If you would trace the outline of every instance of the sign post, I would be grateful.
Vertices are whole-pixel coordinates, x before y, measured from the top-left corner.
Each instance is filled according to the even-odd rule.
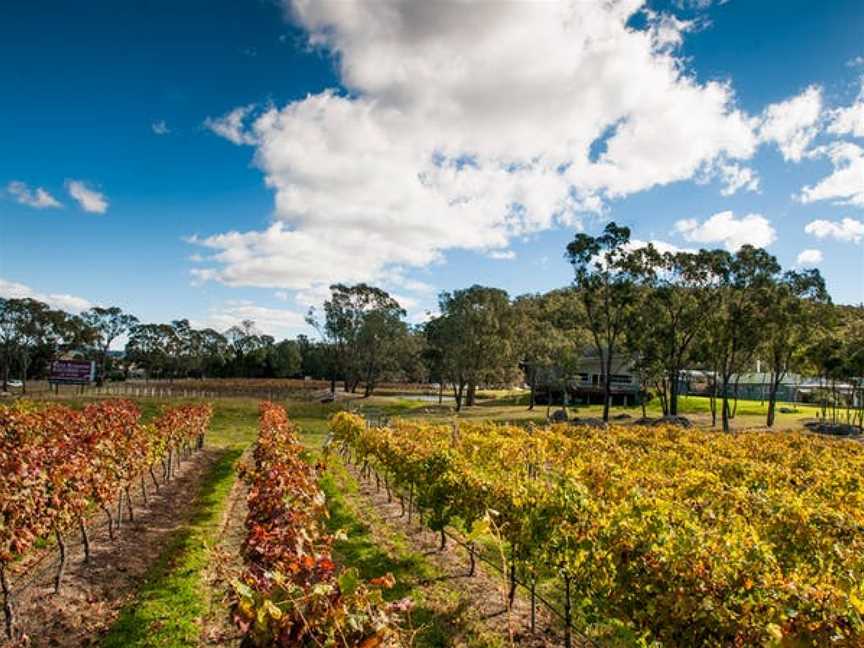
[[[55,392],[59,392],[59,385],[64,384],[68,384],[87,385],[93,383],[95,379],[95,362],[91,361],[73,360],[58,360],[51,363],[51,371],[49,377],[49,384],[55,385]]]

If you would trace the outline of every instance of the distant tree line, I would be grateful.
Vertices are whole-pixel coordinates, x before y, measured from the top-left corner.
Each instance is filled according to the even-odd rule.
[[[735,408],[735,377],[753,368],[757,360],[768,370],[768,426],[774,423],[778,390],[791,371],[822,378],[826,385],[849,381],[864,390],[864,307],[832,305],[819,270],[784,270],[766,250],[746,245],[733,254],[725,250],[661,251],[651,244],[638,247],[631,242],[629,229],[610,222],[599,236],[578,233],[564,252],[575,273],[572,285],[541,294],[525,294],[512,299],[504,290],[477,285],[439,294],[438,313],[419,326],[407,323],[405,310],[386,290],[365,284],[333,285],[321,308],[309,310],[307,321],[318,334],[277,341],[246,321],[225,331],[192,328],[188,320],[146,324],[117,308],[94,307],[80,315],[69,314],[32,299],[0,299],[0,351],[4,389],[11,374],[25,379],[45,375],[49,362],[64,351],[78,351],[98,362],[100,379],[121,377],[133,367],[150,378],[240,377],[269,378],[306,376],[330,381],[332,388],[370,396],[382,382],[435,383],[452,395],[457,409],[474,404],[480,387],[528,384],[530,409],[534,407],[538,375],[553,367],[562,381],[561,390],[588,348],[602,361],[603,418],[608,421],[614,362],[624,356],[634,359],[646,389],[657,398],[665,415],[678,414],[682,370],[698,368],[712,376],[711,414],[727,431]],[[124,335],[129,337],[121,363],[110,354],[111,344]]]

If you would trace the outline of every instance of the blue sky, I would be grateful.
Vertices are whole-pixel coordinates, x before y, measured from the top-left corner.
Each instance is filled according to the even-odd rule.
[[[836,302],[864,302],[864,4],[854,0],[774,2],[770,1],[573,3],[314,3],[292,2],[7,3],[0,11],[0,147],[0,295],[39,297],[71,311],[94,303],[119,305],[150,322],[186,317],[221,329],[247,317],[278,337],[305,331],[301,318],[334,281],[380,283],[399,297],[417,322],[435,304],[437,292],[478,283],[500,286],[514,294],[555,288],[571,281],[562,250],[578,229],[596,232],[611,218],[632,228],[634,239],[683,248],[764,244],[787,268],[813,264],[823,272]]]

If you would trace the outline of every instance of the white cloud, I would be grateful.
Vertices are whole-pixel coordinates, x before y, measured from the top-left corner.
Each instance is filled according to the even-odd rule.
[[[255,139],[246,129],[245,121],[251,114],[255,105],[249,105],[236,108],[219,118],[206,117],[204,126],[216,134],[238,145],[246,144],[249,145],[255,144]]]
[[[261,306],[247,300],[229,300],[219,306],[212,307],[205,319],[191,321],[192,325],[197,328],[212,328],[218,331],[223,332],[233,326],[241,324],[245,320],[254,320],[257,330],[279,339],[293,337],[302,332],[308,332],[308,326],[305,322],[305,314],[290,310]]]
[[[561,225],[578,228],[582,213],[601,211],[609,200],[695,176],[721,159],[728,165],[751,158],[757,145],[756,121],[736,108],[732,86],[724,82],[699,83],[675,49],[690,24],[653,14],[645,32],[628,28],[628,21],[644,4],[639,0],[599,3],[323,3],[299,0],[289,8],[295,21],[308,31],[311,44],[334,53],[347,94],[327,91],[254,115],[248,105],[206,122],[208,128],[235,143],[256,146],[255,159],[275,193],[274,224],[262,231],[232,232],[193,239],[214,251],[208,267],[194,271],[197,277],[233,284],[301,290],[335,281],[383,281],[395,265],[408,270],[440,261],[447,250],[462,249],[489,255],[506,251],[512,239]],[[726,185],[751,188],[756,180],[738,166]]]
[[[83,181],[77,180],[67,180],[66,185],[68,191],[71,197],[76,200],[83,210],[90,213],[97,213],[102,214],[106,212],[109,204],[104,194],[89,187]]]
[[[819,131],[818,123],[822,112],[822,91],[818,86],[810,86],[800,94],[787,100],[769,105],[763,112],[759,135],[761,142],[776,142],[785,160],[799,162],[805,155],[808,148]]]
[[[516,258],[516,253],[512,250],[491,250],[487,255],[490,259],[497,260],[512,260]]]
[[[823,255],[821,251],[817,249],[805,249],[800,252],[797,257],[796,262],[797,265],[803,267],[811,267],[817,265],[823,261]]]
[[[151,128],[154,134],[159,135],[166,135],[171,132],[165,120],[159,120],[151,124]]]
[[[805,232],[814,236],[819,239],[828,238],[832,238],[841,241],[860,243],[864,237],[864,221],[846,217],[839,222],[822,219],[818,219],[808,223],[805,227]]]
[[[740,165],[736,163],[722,163],[718,165],[717,173],[724,186],[721,190],[721,195],[726,196],[731,196],[741,189],[752,192],[758,191],[760,184],[760,180],[752,168]]]
[[[13,197],[15,201],[21,204],[38,209],[53,208],[58,208],[63,205],[53,197],[48,191],[41,187],[31,190],[26,183],[19,181],[10,181],[6,188],[7,193]]]
[[[675,222],[675,229],[686,241],[708,244],[721,244],[731,252],[737,251],[742,245],[749,244],[758,247],[766,247],[776,240],[776,232],[769,220],[758,214],[749,214],[736,220],[732,211],[723,211],[715,214],[701,223],[695,219],[683,219]]]
[[[17,299],[30,298],[43,302],[54,308],[76,313],[89,309],[93,304],[84,298],[62,293],[43,293],[36,291],[24,284],[10,281],[0,278],[0,297]]]
[[[836,203],[852,205],[864,207],[864,149],[857,145],[849,142],[838,142],[819,148],[816,154],[828,157],[834,166],[833,172],[813,186],[805,186],[798,198],[804,203],[826,200],[830,200]]]
[[[864,138],[864,78],[862,82],[861,90],[857,97],[850,106],[843,108],[838,108],[832,112],[831,121],[827,129],[829,133],[840,135],[850,135],[855,137]]]
[[[691,248],[683,248],[661,240],[653,239],[649,241],[638,239],[631,239],[628,245],[626,246],[628,250],[635,250],[647,247],[650,243],[660,254],[670,253],[674,254],[682,252],[686,252],[691,253],[696,251]]]
[[[855,67],[859,66],[864,65],[864,56],[858,56],[853,58],[846,62],[847,67]]]

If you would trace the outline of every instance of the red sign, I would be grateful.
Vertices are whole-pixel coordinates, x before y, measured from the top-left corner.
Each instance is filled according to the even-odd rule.
[[[51,371],[49,379],[49,383],[62,383],[85,384],[93,382],[95,375],[95,363],[91,361],[71,360],[60,360],[52,362]]]

